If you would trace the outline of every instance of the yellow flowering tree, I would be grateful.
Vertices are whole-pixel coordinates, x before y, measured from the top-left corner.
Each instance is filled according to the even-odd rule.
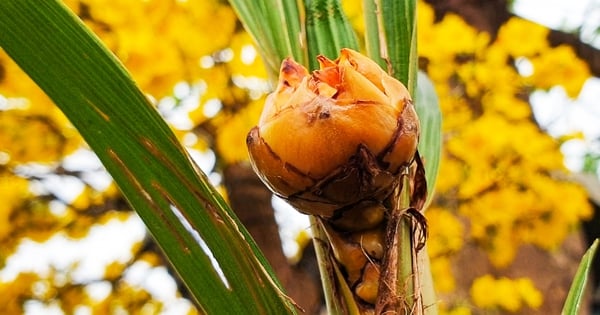
[[[419,2],[418,34],[420,66],[434,82],[444,116],[444,154],[434,202],[426,214],[430,225],[429,250],[437,290],[441,293],[443,310],[453,314],[542,311],[546,300],[539,285],[526,276],[513,277],[501,273],[513,263],[521,245],[531,244],[547,251],[557,250],[581,220],[591,215],[586,194],[577,184],[567,181],[558,143],[535,124],[528,99],[530,91],[562,85],[569,96],[575,97],[588,77],[599,72],[570,45],[555,46],[549,29],[513,16],[492,27],[472,27],[460,15],[442,12],[443,5],[431,0],[433,6]],[[265,95],[269,90],[267,73],[249,37],[242,29],[231,8],[220,0],[128,0],[124,1],[66,0],[66,4],[95,32],[132,74],[136,82],[165,114],[182,143],[199,154],[214,152],[215,160],[207,171],[223,175],[222,189],[236,209],[252,203],[259,209],[245,221],[276,270],[287,290],[310,314],[320,309],[319,284],[315,277],[289,265],[273,235],[275,224],[269,201],[271,196],[249,172],[244,134],[257,123]],[[0,266],[5,264],[26,239],[42,243],[60,234],[76,240],[87,236],[91,228],[133,216],[112,183],[98,185],[87,179],[90,173],[68,165],[68,156],[87,149],[79,135],[49,99],[4,53],[0,52],[0,217]],[[158,312],[167,306],[147,289],[128,282],[123,275],[141,264],[153,269],[169,265],[148,236],[131,246],[131,258],[106,265],[104,274],[90,282],[77,281],[73,275],[76,266],[44,273],[23,272],[14,277],[0,280],[0,311],[10,314],[21,313],[31,301],[59,307],[67,314],[82,306],[99,313],[130,312]],[[480,251],[491,267],[463,282],[455,264],[460,254],[473,247]],[[69,199],[47,187],[53,178],[79,178],[81,187]],[[361,10],[358,2],[344,1],[346,11],[361,33]],[[512,61],[521,58],[528,60],[534,69],[530,76],[520,74]],[[110,293],[98,296],[91,293],[92,281],[107,283]],[[188,301],[186,312],[198,313]],[[186,298],[185,288],[179,285],[180,293]]]
[[[549,38],[551,32],[548,28],[508,14],[506,6],[490,15],[506,18],[500,23],[482,23],[471,10],[478,5],[464,4],[449,8],[431,0],[435,7],[422,3],[419,9],[419,44],[420,64],[434,81],[444,116],[444,153],[434,203],[428,213],[431,229],[429,248],[438,292],[451,298],[441,303],[448,313],[475,314],[491,312],[533,314],[557,313],[559,307],[552,299],[564,300],[564,295],[552,296],[542,276],[533,271],[531,278],[516,276],[515,268],[523,267],[523,255],[530,254],[531,264],[535,260],[532,247],[546,250],[543,263],[552,266],[553,255],[577,228],[579,222],[592,215],[586,192],[568,177],[560,150],[560,142],[547,134],[537,125],[527,97],[534,90],[562,86],[569,97],[575,98],[588,78],[592,76],[593,65],[578,57],[576,48],[566,45],[553,45]],[[516,60],[530,62],[532,73],[519,73]],[[480,5],[480,15],[495,5]],[[571,274],[574,270],[563,267],[562,271]],[[470,270],[463,273],[458,267]]]

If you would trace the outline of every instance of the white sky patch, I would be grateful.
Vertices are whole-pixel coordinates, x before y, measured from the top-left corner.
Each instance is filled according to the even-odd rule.
[[[244,45],[241,50],[241,59],[243,63],[248,65],[252,64],[255,60],[257,56],[257,53],[255,49],[252,45]]]
[[[49,207],[49,211],[54,215],[59,217],[63,215],[67,212],[68,208],[65,203],[62,202],[57,200],[52,200],[51,202],[50,200],[48,207]]]
[[[47,174],[52,173],[53,169],[52,165],[48,165],[33,163],[29,163],[27,164],[23,164],[15,166],[14,172],[19,175],[28,176],[35,176],[40,177]]]
[[[44,177],[40,182],[44,190],[54,195],[63,202],[70,203],[76,199],[83,191],[85,186],[83,182],[79,178],[72,176],[68,176],[51,174]]]
[[[569,32],[576,31],[579,27],[580,36],[584,42],[600,47],[600,37],[594,32],[600,25],[600,1],[596,0],[519,0],[514,3],[513,9],[519,16],[555,29],[563,30]]]
[[[272,204],[275,211],[275,218],[279,228],[284,254],[289,258],[293,257],[298,253],[299,249],[296,238],[300,232],[305,231],[310,233],[310,224],[308,216],[300,213],[282,199],[274,196],[272,200]]]
[[[25,98],[19,97],[11,97],[7,98],[2,95],[0,95],[0,111],[4,110],[19,109],[27,109],[29,106],[29,100]]]
[[[213,267],[216,272],[220,277],[224,285],[229,289],[231,289],[230,284],[223,271],[219,263],[214,256],[212,252],[206,243],[202,238],[198,231],[195,230],[179,210],[175,206],[171,205],[170,207],[173,212],[183,225],[187,231],[191,233],[194,239],[197,241],[201,248],[210,260]]]
[[[556,29],[573,29],[579,26],[584,19],[586,11],[591,1],[587,0],[571,0],[567,1],[563,0],[519,0],[514,2],[513,9],[518,15],[522,17]]]
[[[44,243],[40,243],[27,239],[23,240],[17,248],[15,253],[6,260],[6,264],[0,272],[0,281],[7,282],[12,280],[21,272],[35,272],[46,276],[53,268],[59,270],[69,270],[77,264],[71,274],[74,281],[80,282],[98,279],[103,276],[107,264],[114,261],[124,262],[131,258],[131,246],[135,243],[141,241],[145,235],[145,227],[138,217],[132,215],[128,220],[113,219],[105,224],[91,227],[88,235],[82,239],[71,239],[60,233],[52,237]]]
[[[10,155],[8,153],[0,151],[0,165],[2,165],[7,164],[10,160]]]
[[[582,132],[584,136],[584,140],[576,139],[565,142],[561,147],[561,151],[565,157],[565,164],[571,171],[580,171],[583,165],[583,157],[585,152],[597,150],[599,148],[593,148],[592,140],[600,138],[600,110],[597,105],[600,98],[600,79],[596,78],[590,78],[585,84],[580,94],[578,99],[574,100],[569,98],[563,88],[559,86],[552,88],[548,91],[535,91],[531,96],[531,101],[533,112],[540,125],[544,127],[551,136],[558,137],[564,135]]]
[[[192,93],[192,90],[189,84],[185,82],[179,82],[174,86],[173,90],[173,94],[176,98],[183,99],[187,97]]]
[[[111,284],[107,281],[97,281],[99,282],[95,282],[88,284],[85,288],[85,290],[89,297],[97,301],[100,301],[106,298],[110,295],[112,289],[111,288]]]
[[[258,99],[265,94],[270,92],[271,88],[270,84],[266,79],[253,76],[232,75],[232,80],[235,85],[241,88],[248,90],[250,98],[254,100]]]
[[[84,181],[94,189],[98,191],[103,191],[108,188],[111,183],[113,183],[113,180],[109,173],[103,168],[98,170],[87,172],[82,173],[81,179]]]
[[[215,60],[210,56],[204,56],[200,58],[199,62],[199,66],[204,69],[208,69],[213,67],[215,64]]]
[[[184,146],[191,146],[195,145],[198,141],[198,136],[191,132],[189,132],[185,134],[182,139],[182,144],[183,142]]]
[[[594,77],[587,80],[579,96],[579,101],[582,105],[587,107],[594,116],[596,118],[600,118],[600,109],[599,105],[600,97],[600,78]],[[595,123],[592,125],[598,125],[599,120],[595,120]]]
[[[217,53],[215,58],[220,62],[228,62],[234,59],[234,53],[232,49],[230,48],[225,48]]]
[[[526,58],[522,57],[518,57],[515,61],[515,65],[519,74],[524,77],[532,76],[534,72],[534,68],[532,63]]]
[[[191,85],[186,82],[178,82],[173,89],[174,97],[166,97],[160,100],[157,108],[165,120],[173,127],[180,130],[188,130],[193,128],[193,123],[188,116],[190,112],[198,108],[202,94],[206,91],[206,83],[200,82]]]
[[[64,315],[64,313],[58,304],[58,303],[45,304],[38,301],[27,301],[24,305],[24,310],[25,314],[40,315]]]
[[[586,138],[600,137],[600,110],[591,103],[600,99],[600,79],[594,77],[586,83],[579,98],[575,100],[570,99],[562,87],[558,86],[553,88],[548,91],[537,91],[531,94],[532,107],[535,115],[541,125],[546,127],[549,134],[556,137],[567,134],[577,132],[583,132]]]
[[[81,305],[74,307],[74,315],[93,315],[91,307],[82,305]]]
[[[253,90],[264,93],[270,92],[270,85],[266,79],[252,76],[233,75],[232,78],[233,83],[238,87]]]
[[[216,161],[216,157],[214,152],[210,150],[202,151],[191,149],[187,149],[190,155],[194,161],[200,167],[203,172],[207,174],[211,172],[215,165]]]
[[[95,153],[91,150],[82,148],[75,151],[69,155],[64,158],[62,162],[63,167],[68,170],[87,170],[92,169],[103,168],[101,162]]]
[[[583,166],[583,159],[586,149],[588,149],[587,145],[584,140],[575,139],[567,141],[562,145],[560,150],[564,156],[564,162],[566,167],[571,170],[576,172],[582,170]]]
[[[210,118],[214,117],[215,116],[219,113],[222,108],[223,104],[222,104],[221,100],[220,100],[216,98],[212,98],[208,100],[203,104],[203,113],[205,117]]]
[[[211,172],[213,173],[208,174],[209,179],[212,185],[213,184],[215,186],[220,185],[222,181],[222,175],[216,172]]]
[[[182,130],[188,130],[193,128],[193,123],[189,118],[188,114],[190,110],[182,106],[177,106],[171,110],[167,113],[163,113],[163,117],[167,120],[170,125],[177,129]]]
[[[133,285],[147,288],[148,292],[154,297],[168,303],[174,301],[176,298],[176,293],[177,286],[175,282],[164,267],[154,267],[143,261],[138,261],[128,269],[124,276],[124,280]]]

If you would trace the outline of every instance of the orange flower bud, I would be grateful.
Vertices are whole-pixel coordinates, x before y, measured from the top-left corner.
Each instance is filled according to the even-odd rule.
[[[309,74],[306,69],[289,58],[283,61],[278,85],[275,91],[268,96],[258,126],[251,130],[247,139],[251,162],[263,181],[278,195],[285,199],[300,211],[325,217],[333,217],[336,210],[367,200],[379,202],[385,199],[398,184],[399,172],[413,161],[419,135],[419,123],[409,94],[404,85],[383,71],[374,61],[350,49],[342,49],[340,58],[332,61],[323,56],[319,56],[320,69]]]

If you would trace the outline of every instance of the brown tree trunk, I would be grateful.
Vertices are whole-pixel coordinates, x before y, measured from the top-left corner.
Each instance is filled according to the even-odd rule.
[[[448,13],[454,13],[460,15],[467,23],[481,31],[489,33],[494,37],[500,26],[510,18],[511,14],[508,12],[506,0],[424,0],[428,3],[433,6],[435,12],[436,20],[441,20],[442,17]]]
[[[317,270],[313,268],[304,268],[313,264],[306,261],[296,266],[291,266],[283,252],[277,224],[275,220],[273,209],[271,203],[272,194],[264,185],[253,171],[248,163],[241,163],[227,166],[224,171],[224,183],[227,190],[230,204],[261,249],[270,263],[289,296],[305,310],[305,314],[318,314],[322,304],[322,291]],[[306,259],[314,259],[314,256],[307,255]]]

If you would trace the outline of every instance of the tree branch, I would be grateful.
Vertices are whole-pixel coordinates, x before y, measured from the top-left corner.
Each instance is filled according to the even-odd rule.
[[[555,30],[551,30],[550,34],[548,36],[548,40],[551,46],[557,46],[562,44],[571,46],[579,57],[587,63],[590,68],[591,73],[596,77],[600,77],[600,50],[595,48],[588,44],[582,42],[579,37],[575,34],[567,33]]]

